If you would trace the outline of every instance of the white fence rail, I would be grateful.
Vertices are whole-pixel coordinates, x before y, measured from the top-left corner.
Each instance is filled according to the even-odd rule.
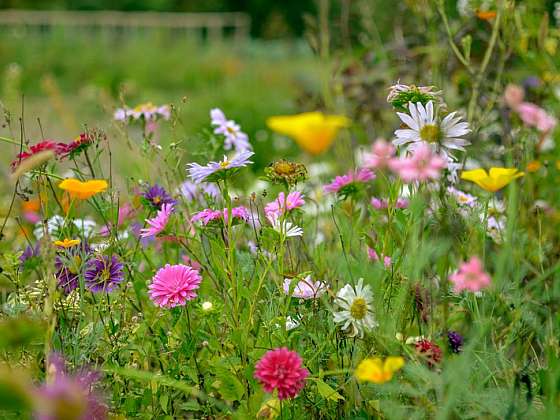
[[[108,11],[36,11],[7,9],[9,10],[0,10],[0,27],[39,27],[46,28],[59,26],[66,27],[115,28],[163,28],[199,31],[206,34],[208,38],[213,40],[220,39],[231,33],[235,39],[243,39],[248,37],[250,26],[250,18],[247,14],[238,12],[224,13],[180,13],[158,12],[130,12]]]

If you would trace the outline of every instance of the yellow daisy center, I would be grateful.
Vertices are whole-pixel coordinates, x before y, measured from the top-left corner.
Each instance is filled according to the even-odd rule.
[[[229,168],[227,167],[231,164],[230,163],[227,159],[219,163],[221,168],[224,169]]]
[[[440,130],[438,126],[436,125],[431,124],[427,124],[422,127],[420,131],[420,135],[421,139],[427,142],[433,143],[438,141],[440,137]]]
[[[367,312],[367,303],[365,299],[360,297],[359,297],[353,300],[350,310],[351,316],[355,319],[360,320],[364,318],[366,316]]]

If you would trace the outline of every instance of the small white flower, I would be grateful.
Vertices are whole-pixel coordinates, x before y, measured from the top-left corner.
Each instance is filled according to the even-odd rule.
[[[292,318],[291,316],[287,316],[286,319],[286,323],[285,328],[286,326],[286,331],[288,331],[292,330],[296,328],[300,325],[300,318],[296,317]]]
[[[207,312],[211,310],[212,310],[213,306],[212,302],[208,301],[206,301],[201,304],[203,312],[204,311]]]
[[[358,334],[361,339],[366,331],[368,331],[378,326],[374,318],[372,306],[373,297],[370,286],[363,286],[363,279],[360,278],[355,288],[348,284],[339,290],[334,303],[341,309],[337,312],[334,312],[334,322],[342,324],[342,329],[347,332],[348,336],[354,337]]]
[[[84,237],[89,237],[95,230],[97,225],[96,222],[91,219],[87,218],[83,218],[85,219],[75,219],[74,222],[75,226],[81,231]]]
[[[439,123],[436,117],[433,102],[429,101],[425,108],[422,103],[413,104],[409,102],[409,114],[397,112],[397,114],[401,120],[408,128],[404,129],[399,129],[395,131],[396,139],[392,141],[395,146],[400,146],[407,145],[408,150],[413,150],[422,142],[429,144],[435,149],[449,157],[456,159],[448,151],[455,150],[465,151],[465,146],[470,145],[470,142],[460,137],[470,133],[467,122],[461,122],[461,117],[455,112],[450,113]]]
[[[64,227],[65,218],[59,215],[56,215],[47,220],[46,225],[47,231],[50,236],[56,236],[54,234]],[[39,221],[35,226],[33,232],[36,238],[40,240],[43,236],[44,232],[43,223]]]
[[[276,213],[270,213],[267,217],[271,223],[274,230],[276,230],[281,235],[286,238],[291,237],[303,236],[303,229],[286,220],[282,222]]]

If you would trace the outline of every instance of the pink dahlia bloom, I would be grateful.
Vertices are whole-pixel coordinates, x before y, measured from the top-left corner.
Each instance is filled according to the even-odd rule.
[[[543,133],[547,133],[553,129],[556,125],[556,119],[550,115],[543,109],[536,105],[532,103],[527,102],[523,102],[517,106],[516,110],[522,120],[527,126],[531,126],[536,128]]]
[[[375,178],[375,174],[370,170],[365,168],[361,168],[356,171],[350,171],[346,174],[341,176],[336,176],[334,180],[331,183],[324,186],[324,191],[328,193],[337,193],[343,188],[353,183],[364,183]]]
[[[146,219],[146,223],[150,226],[141,230],[140,236],[144,238],[147,237],[155,236],[163,231],[165,228],[174,209],[174,204],[163,204],[161,210],[157,210],[157,215],[151,219]]]
[[[398,159],[394,159],[390,162],[390,166],[393,171],[397,173],[402,180],[407,183],[417,181],[425,181],[439,178],[441,169],[446,168],[446,163],[444,159],[438,155],[434,154],[430,146],[422,142],[415,148],[411,157]]]
[[[149,295],[154,304],[163,308],[170,308],[178,306],[184,306],[186,302],[193,299],[197,296],[196,292],[202,279],[198,271],[189,266],[180,264],[176,265],[171,265],[167,264],[162,268],[160,268],[154,276],[149,287]]]
[[[395,148],[392,143],[387,142],[383,139],[379,139],[375,141],[372,147],[372,153],[365,154],[364,159],[364,166],[369,168],[376,169],[382,169],[388,167],[390,160],[394,157],[395,153]]]
[[[464,290],[475,292],[477,292],[484,288],[488,287],[490,284],[490,277],[483,269],[481,261],[476,257],[472,257],[469,261],[461,264],[458,271],[449,276],[450,281],[454,284],[454,290],[458,293]]]
[[[299,281],[295,286],[291,294],[292,297],[303,299],[312,299],[320,297],[326,290],[326,286],[325,283],[318,281],[313,282],[311,276],[308,276],[304,279]],[[290,295],[290,289],[293,279],[285,278],[283,285],[283,290],[286,295]]]
[[[279,348],[268,352],[257,362],[254,376],[263,385],[265,392],[272,393],[276,388],[278,391],[278,398],[281,400],[296,397],[305,385],[305,380],[309,374],[308,370],[302,367],[302,359],[296,352],[290,351],[286,348]]]
[[[284,213],[300,207],[305,204],[304,195],[300,192],[294,191],[285,196],[284,192],[280,192],[275,200],[271,202],[266,205],[264,211],[267,218],[271,212],[279,216]]]

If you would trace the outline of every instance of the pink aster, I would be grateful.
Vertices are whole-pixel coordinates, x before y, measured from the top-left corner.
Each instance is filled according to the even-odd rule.
[[[483,270],[482,263],[478,257],[472,257],[469,261],[461,264],[458,271],[449,276],[450,281],[454,284],[454,290],[458,293],[464,290],[475,292],[477,292],[489,286],[491,280],[489,275]]]
[[[527,102],[523,102],[517,106],[516,110],[522,120],[527,126],[531,126],[536,128],[543,133],[547,133],[553,129],[556,125],[556,119],[550,115],[543,109],[536,105],[532,103]]]
[[[337,193],[343,188],[353,183],[364,183],[375,178],[375,174],[367,168],[362,168],[355,171],[350,170],[347,174],[340,176],[336,176],[334,180],[331,183],[324,186],[324,191],[328,193]]]
[[[178,306],[184,306],[186,302],[192,300],[197,296],[196,292],[202,279],[198,271],[189,266],[181,264],[175,265],[166,264],[164,267],[159,269],[153,277],[152,282],[149,286],[149,295],[154,304],[163,308],[170,308]]]
[[[365,154],[364,159],[364,166],[369,168],[376,169],[380,169],[388,167],[390,160],[394,157],[395,153],[395,147],[390,143],[382,139],[377,139],[372,147],[372,153]]]
[[[278,392],[278,399],[282,400],[296,397],[305,385],[305,380],[309,374],[308,370],[302,367],[302,360],[297,352],[291,351],[286,348],[279,348],[268,352],[256,363],[254,377],[263,385],[265,392],[271,393],[276,389]]]
[[[420,143],[414,150],[411,157],[398,159],[394,159],[390,162],[390,166],[393,171],[397,173],[402,180],[407,183],[415,181],[425,181],[439,178],[441,169],[446,168],[446,163],[444,159],[438,155],[434,154],[430,146],[425,143]]]
[[[300,192],[294,191],[285,196],[284,192],[280,192],[277,198],[273,201],[269,203],[265,206],[264,212],[267,217],[271,212],[279,216],[287,210],[288,211],[298,208],[305,204],[304,198],[303,200],[304,195]]]
[[[164,203],[161,209],[157,211],[157,215],[151,219],[146,219],[146,223],[150,226],[147,228],[141,229],[140,236],[144,238],[146,237],[155,236],[164,230],[174,209],[174,205],[170,204]]]

